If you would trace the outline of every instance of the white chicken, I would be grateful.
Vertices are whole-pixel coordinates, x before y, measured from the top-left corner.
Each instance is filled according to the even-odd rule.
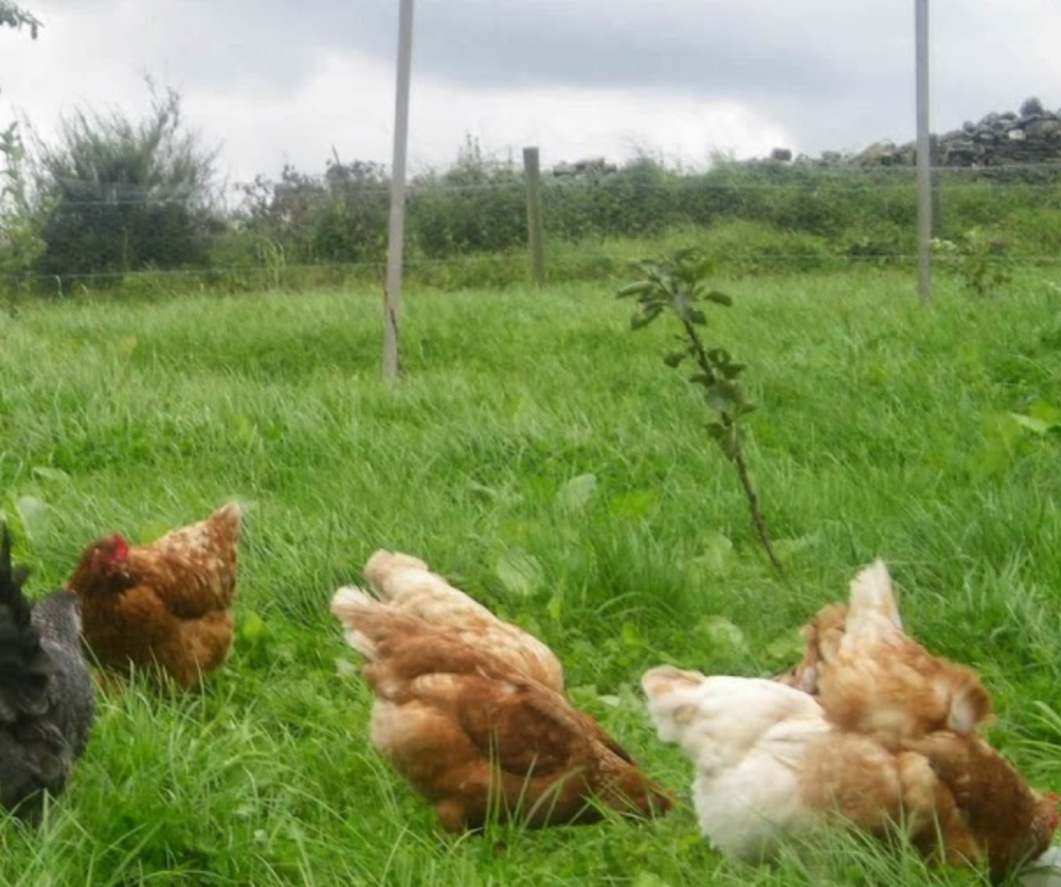
[[[962,734],[944,730],[897,744],[869,734],[846,732],[832,724],[814,696],[772,680],[705,675],[662,665],[647,672],[641,680],[660,739],[678,744],[694,764],[693,796],[702,832],[721,853],[755,864],[773,858],[784,838],[803,836],[830,824],[843,823],[882,838],[891,828],[902,827],[923,856],[955,865],[987,865],[993,878],[1000,881],[1046,849],[1057,825],[1057,798],[1032,791],[1013,768],[976,733]]]
[[[661,666],[648,671],[641,680],[648,699],[648,710],[662,742],[677,743],[694,763],[693,793],[701,831],[719,852],[752,863],[773,857],[783,836],[807,832],[815,825],[817,814],[802,801],[801,776],[808,743],[831,733],[817,702],[809,695],[770,681],[721,676],[706,678],[697,673]]]

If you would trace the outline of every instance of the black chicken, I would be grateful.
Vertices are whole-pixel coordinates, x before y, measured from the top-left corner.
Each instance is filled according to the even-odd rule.
[[[21,588],[29,571],[11,564],[11,537],[5,526],[0,534],[0,804],[28,822],[38,824],[44,809],[44,793],[59,795],[69,779],[73,762],[85,749],[94,717],[93,687],[80,646],[80,620],[78,596],[68,591],[55,591],[31,608]]]

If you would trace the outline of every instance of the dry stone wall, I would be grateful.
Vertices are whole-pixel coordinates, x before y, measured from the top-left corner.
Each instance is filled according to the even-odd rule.
[[[1061,164],[1061,111],[1048,111],[1037,98],[1024,101],[1018,112],[990,113],[977,122],[966,121],[960,129],[949,131],[937,137],[938,165],[946,167],[985,168],[1019,165]],[[916,162],[916,147],[914,142],[898,145],[886,140],[872,145],[856,155],[846,157],[834,152],[824,152],[819,162],[849,164],[872,167],[911,166]]]

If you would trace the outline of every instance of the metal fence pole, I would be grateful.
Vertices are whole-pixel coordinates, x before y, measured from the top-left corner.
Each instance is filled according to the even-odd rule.
[[[397,379],[399,370],[399,315],[401,302],[407,150],[413,19],[413,0],[401,0],[399,19],[399,35],[394,137],[392,166],[388,242],[388,254],[384,318],[384,342],[383,363],[384,379],[392,382]]]
[[[931,299],[931,250],[932,220],[931,157],[929,131],[929,101],[928,0],[915,0],[916,85],[917,143],[917,198],[919,297],[922,304],[927,304]]]

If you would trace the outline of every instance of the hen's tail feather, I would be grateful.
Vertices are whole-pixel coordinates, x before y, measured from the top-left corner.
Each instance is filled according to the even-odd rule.
[[[991,715],[992,703],[990,695],[978,676],[973,670],[957,666],[952,678],[955,685],[952,689],[947,724],[947,728],[959,734],[971,733]]]
[[[641,684],[647,699],[647,710],[660,738],[666,742],[679,742],[697,711],[696,692],[704,680],[704,676],[696,672],[685,671],[666,664],[652,668],[643,674]]]
[[[31,608],[22,591],[22,584],[29,571],[12,565],[11,558],[11,535],[5,525],[0,532],[0,723],[10,723],[25,715],[39,714],[46,709],[48,680],[54,669],[54,662],[42,646],[39,630],[31,622]]]
[[[243,509],[239,502],[232,500],[215,511],[205,519],[204,523],[211,526],[214,533],[219,535],[224,540],[224,544],[238,545],[242,531]]]
[[[377,600],[357,586],[346,586],[338,589],[333,596],[331,604],[331,612],[343,625],[345,639],[349,645],[370,660],[375,659],[377,655],[376,642],[358,628],[358,623],[382,606]]]
[[[229,520],[238,521],[242,520],[242,507],[238,501],[232,500],[219,508],[215,513],[218,516],[222,516]]]
[[[429,573],[428,565],[423,561],[413,556],[384,549],[380,549],[373,553],[366,564],[364,571],[365,577],[374,593],[383,601],[392,601],[397,595],[399,586],[392,586],[389,580],[397,575],[411,571]]]
[[[851,583],[849,607],[845,630],[845,638],[862,642],[878,640],[883,636],[902,632],[902,623],[890,575],[884,562],[879,558],[860,572]],[[947,662],[937,679],[939,690],[950,703],[945,727],[957,733],[970,733],[990,715],[992,707],[990,695],[973,669]]]
[[[890,630],[902,631],[902,623],[889,572],[883,560],[878,558],[869,566],[860,571],[850,585],[850,604],[845,631],[852,636],[864,636],[878,634],[883,626],[888,625]]]
[[[227,525],[231,530],[234,536],[238,539],[242,527],[243,509],[239,502],[234,500],[225,504],[210,515],[207,519],[208,520]]]

